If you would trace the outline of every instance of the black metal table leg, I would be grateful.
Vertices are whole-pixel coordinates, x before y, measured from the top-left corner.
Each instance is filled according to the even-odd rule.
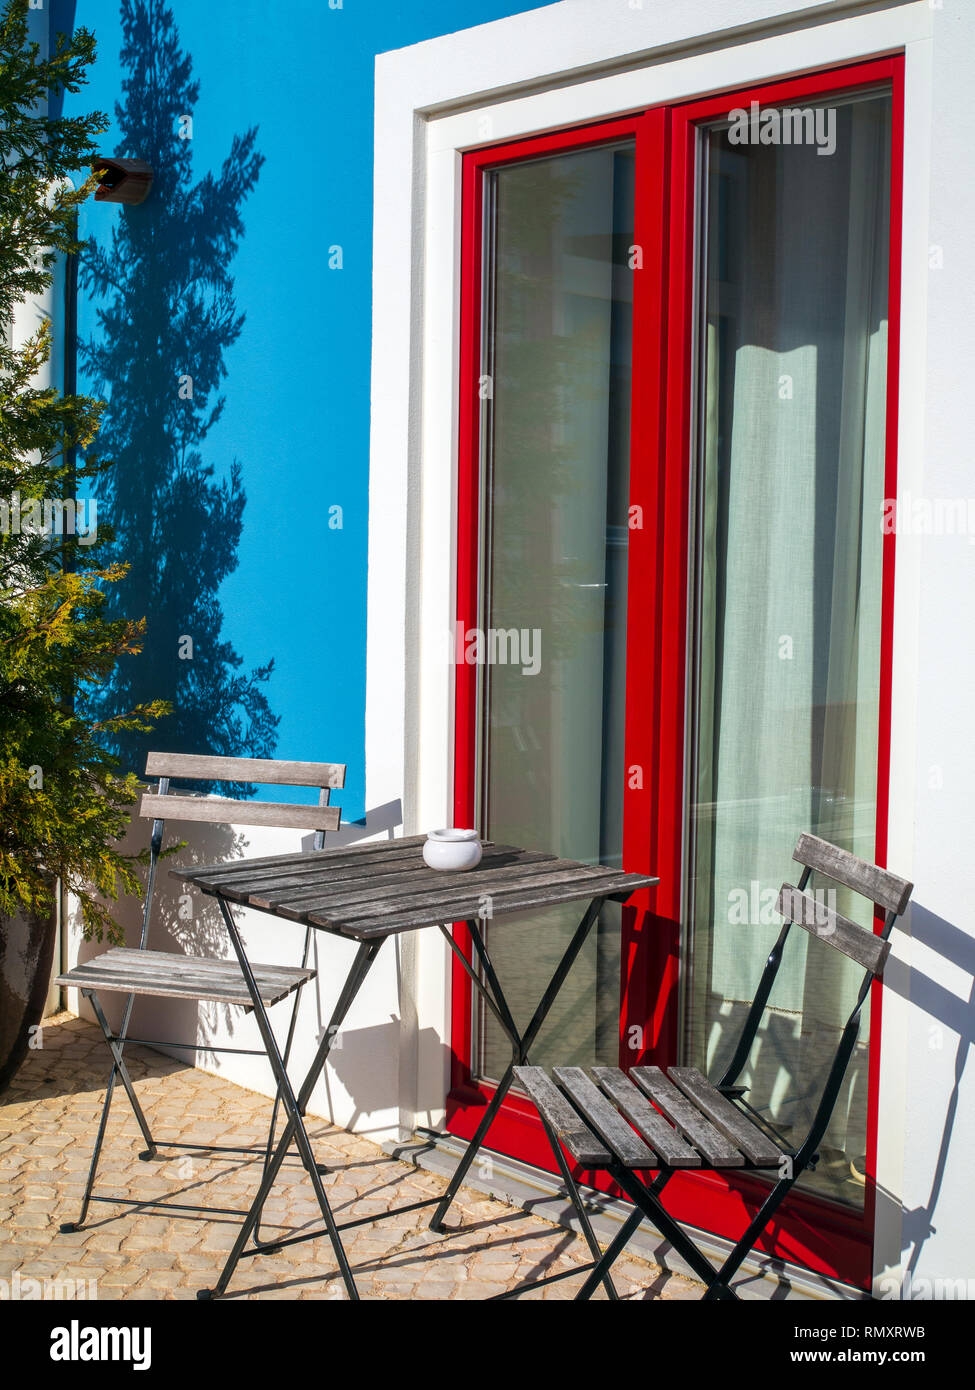
[[[466,963],[470,975],[481,996],[487,1001],[512,1044],[513,1050],[512,1060],[501,1079],[473,1137],[462,1155],[445,1193],[431,1218],[430,1227],[439,1232],[444,1232],[443,1221],[512,1084],[514,1066],[527,1064],[529,1050],[588,936],[605,900],[601,897],[593,899],[576,929],[524,1034],[518,1035],[511,1018],[511,1014],[490,961],[480,930],[473,920],[467,922],[474,948],[497,995],[492,1001],[483,982],[448,934],[448,940],[458,957]],[[580,1202],[575,1206],[582,1222]]]
[[[336,1031],[357,993],[381,943],[361,944],[314,1060],[297,1095],[293,1090],[234,920],[224,899],[218,898],[228,931],[252,999],[258,1024],[278,1085],[280,1098],[288,1118],[276,1149],[266,1166],[259,1189],[219,1278],[213,1290],[202,1290],[197,1297],[218,1297],[225,1292],[248,1239],[258,1222],[262,1209],[293,1138],[297,1144],[303,1164],[309,1174],[335,1256],[350,1299],[358,1301],[358,1293],[321,1179],[302,1116],[315,1084],[325,1064]]]
[[[284,1067],[288,1067],[294,1039],[303,986],[299,986],[295,993],[287,1037],[283,1054]],[[265,1149],[263,1172],[266,1173],[274,1152],[277,1118],[280,1105],[280,1093],[276,1092],[272,1108],[272,1112]],[[303,969],[307,968],[313,928],[307,926],[301,964]],[[259,1210],[253,1237],[255,1244],[262,1243],[260,1234],[261,1214]],[[328,1171],[326,1165],[318,1164],[318,1172],[323,1175]],[[273,1244],[273,1240],[265,1243]]]

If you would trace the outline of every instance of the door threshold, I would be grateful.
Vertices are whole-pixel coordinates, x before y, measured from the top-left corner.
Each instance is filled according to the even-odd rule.
[[[521,1209],[548,1222],[579,1232],[578,1218],[557,1176],[483,1148],[465,1178],[464,1185],[486,1196]],[[745,1260],[731,1286],[745,1300],[864,1301],[870,1297],[862,1290],[770,1256],[754,1255]],[[419,1131],[406,1141],[385,1141],[381,1150],[395,1159],[448,1178],[452,1176],[467,1145],[450,1134]],[[667,1272],[677,1274],[700,1285],[700,1281],[662,1235],[644,1221],[627,1246],[628,1252]],[[588,1215],[600,1244],[606,1246],[632,1210],[631,1205],[591,1189],[583,1189]],[[712,1263],[720,1264],[732,1248],[732,1242],[691,1227],[692,1236]]]

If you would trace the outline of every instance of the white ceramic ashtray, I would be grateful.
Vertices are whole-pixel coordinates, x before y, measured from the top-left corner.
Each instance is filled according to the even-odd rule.
[[[422,851],[425,862],[431,869],[456,872],[470,870],[478,865],[482,857],[482,846],[475,830],[446,828],[429,832]]]

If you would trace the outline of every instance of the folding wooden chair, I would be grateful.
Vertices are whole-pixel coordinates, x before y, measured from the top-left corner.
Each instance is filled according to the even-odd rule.
[[[628,1077],[620,1068],[594,1067],[590,1078],[581,1067],[555,1067],[551,1079],[541,1067],[515,1067],[515,1075],[533,1101],[545,1125],[582,1169],[607,1172],[635,1206],[577,1293],[577,1299],[589,1299],[644,1219],[663,1234],[707,1287],[705,1299],[739,1298],[730,1281],[801,1174],[815,1163],[857,1041],[862,1008],[874,979],[881,977],[889,953],[891,929],[910,899],[914,885],[810,834],[802,834],[792,857],[804,867],[797,886],[783,885],[776,906],[785,923],[768,958],[731,1061],[716,1086],[694,1067],[635,1066]],[[864,977],[854,1006],[845,1024],[807,1135],[793,1146],[745,1098],[747,1088],[737,1084],[752,1048],[794,924],[864,968]],[[717,1269],[664,1207],[660,1194],[678,1169],[755,1171],[776,1179],[756,1215],[723,1263]],[[884,929],[877,935],[832,910],[804,891],[814,871],[870,900],[885,911]],[[516,1295],[547,1281],[543,1278],[512,1291]]]
[[[60,1226],[62,1233],[83,1227],[91,1200],[113,1202],[113,1198],[93,1196],[93,1188],[116,1081],[121,1081],[147,1146],[138,1156],[144,1162],[158,1158],[158,1148],[191,1148],[199,1152],[228,1151],[227,1146],[171,1144],[154,1140],[123,1060],[127,1041],[162,1047],[267,1056],[267,1051],[127,1036],[135,996],[150,995],[224,1003],[251,1012],[254,1006],[239,961],[187,955],[147,949],[157,863],[161,852],[166,820],[268,826],[314,830],[313,849],[323,849],[325,832],[339,828],[341,811],[329,805],[330,791],[344,787],[346,768],[343,764],[200,756],[149,752],[145,776],[158,779],[157,789],[142,796],[139,815],[152,820],[149,864],[139,949],[115,947],[57,977],[56,984],[79,988],[92,1007],[113,1059],[79,1217]],[[252,801],[205,795],[174,795],[169,792],[170,780],[318,787],[318,806]],[[282,1061],[287,1065],[294,1036],[301,990],[317,973],[307,967],[313,928],[307,927],[301,966],[254,965],[252,969],[265,1007],[295,995]],[[98,997],[100,993],[119,993],[126,996],[119,1030],[113,1034]],[[266,1171],[272,1152],[281,1091],[276,1092],[264,1161]]]

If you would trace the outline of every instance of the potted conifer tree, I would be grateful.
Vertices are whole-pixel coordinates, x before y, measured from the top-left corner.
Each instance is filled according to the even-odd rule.
[[[97,721],[85,716],[75,698],[79,684],[104,681],[122,656],[139,652],[144,622],[106,616],[105,595],[125,575],[125,565],[100,565],[98,539],[70,533],[67,504],[89,489],[110,463],[87,452],[98,430],[104,404],[38,381],[53,341],[48,320],[19,342],[13,330],[18,307],[51,287],[59,256],[77,254],[77,208],[91,193],[98,174],[75,188],[71,177],[95,159],[94,137],[108,125],[103,115],[49,115],[49,94],[78,91],[95,56],[94,36],[81,28],[44,56],[29,35],[29,0],[7,0],[0,15],[0,1091],[5,1087],[27,1050],[32,1029],[40,1022],[51,978],[57,896],[67,890],[78,904],[86,935],[121,937],[107,904],[121,893],[138,893],[137,858],[122,853],[121,841],[139,785],[133,773],[122,775],[109,747],[122,731],[147,727],[167,707],[156,701]]]

